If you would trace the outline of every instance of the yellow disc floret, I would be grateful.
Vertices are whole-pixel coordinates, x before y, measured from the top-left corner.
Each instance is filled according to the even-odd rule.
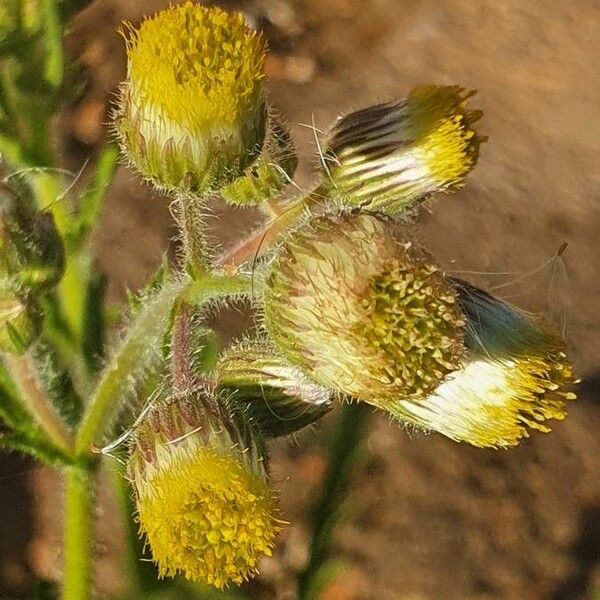
[[[156,471],[143,485],[138,501],[140,529],[147,536],[154,560],[158,566],[161,577],[182,573],[187,579],[205,582],[222,589],[230,583],[240,584],[256,572],[259,557],[271,554],[279,526],[274,518],[275,507],[272,495],[263,479],[248,470],[235,456],[211,449],[203,449]]]
[[[169,8],[144,21],[138,31],[133,31],[128,43],[129,75],[142,101],[151,104],[164,117],[196,134],[201,134],[216,121],[231,125],[241,118],[256,111],[256,102],[261,100],[264,56],[264,42],[260,35],[249,30],[241,13],[228,13],[216,7],[206,7],[189,2],[182,5]]]
[[[140,172],[162,188],[205,192],[216,189],[238,177],[260,152],[265,134],[266,111],[263,86],[265,45],[262,36],[247,27],[242,14],[187,2],[182,5],[171,7],[144,21],[137,30],[130,26],[126,28],[128,63],[128,78],[123,86],[116,118],[117,130],[125,150]]]
[[[462,184],[464,178],[474,167],[477,157],[473,150],[472,141],[475,133],[465,125],[465,119],[463,115],[457,115],[450,118],[445,119],[430,133],[425,136],[420,146],[431,177],[444,189]]]
[[[170,577],[181,574],[189,580],[203,582],[221,589],[231,583],[239,584],[256,574],[260,556],[270,555],[281,524],[277,517],[276,497],[269,487],[264,462],[264,449],[261,439],[239,411],[233,412],[207,389],[196,389],[160,400],[134,427],[128,465],[128,472],[135,491],[141,533],[145,535],[161,577]]]
[[[456,296],[445,283],[441,272],[433,264],[413,262],[405,259],[390,262],[384,270],[372,278],[362,301],[365,318],[353,327],[353,333],[363,339],[366,347],[377,352],[381,359],[369,367],[374,377],[381,381],[388,381],[390,390],[380,399],[404,396],[412,397],[433,391],[445,375],[459,366],[463,350],[461,330],[465,323],[456,302]]]

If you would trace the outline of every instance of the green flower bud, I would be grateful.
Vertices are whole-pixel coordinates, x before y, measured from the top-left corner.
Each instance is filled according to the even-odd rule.
[[[301,371],[288,363],[272,348],[265,344],[249,343],[230,348],[222,354],[215,371],[217,387],[233,406],[240,407],[250,420],[255,423],[264,435],[274,437],[291,434],[317,421],[331,410],[332,406],[330,392],[308,380]]]
[[[12,291],[0,291],[0,352],[19,355],[24,353],[36,340],[41,332],[42,320],[42,312],[33,300],[27,300]]]
[[[57,231],[51,213],[33,211],[28,204],[9,189],[5,188],[0,191],[0,288],[18,290],[24,293],[36,293],[56,285],[62,276],[64,269],[64,250],[61,238]]]
[[[232,583],[238,585],[256,574],[259,557],[271,555],[275,539],[281,528],[275,496],[268,486],[261,441],[243,422],[236,420],[208,390],[199,390],[158,402],[134,428],[128,470],[135,492],[141,533],[146,536],[160,577],[171,577],[181,573],[189,580],[207,583],[221,589]]]
[[[169,7],[143,22],[138,31],[129,26],[127,45],[128,63],[128,77],[122,88],[116,119],[117,131],[125,153],[143,176],[151,180],[160,188],[172,191],[202,193],[217,191],[243,174],[259,155],[264,143],[267,114],[263,82],[265,46],[262,36],[248,28],[241,13],[230,14],[218,8],[187,2],[181,5]]]
[[[447,191],[462,186],[465,176],[475,167],[481,142],[485,140],[472,129],[472,124],[481,117],[481,111],[467,110],[466,102],[475,92],[468,92],[457,86],[428,86],[413,90],[406,98],[371,107],[340,117],[326,137],[323,158],[328,178],[324,183],[330,194],[345,206],[358,206],[391,214],[404,211],[434,192]]]
[[[264,296],[266,328],[275,344],[288,360],[319,384],[381,407],[400,397],[419,397],[432,391],[447,374],[458,367],[463,353],[463,318],[457,303],[457,295],[426,253],[406,240],[397,224],[374,214],[359,213],[334,217],[325,216],[313,220],[309,227],[292,234],[284,244],[272,265],[266,284]]]
[[[219,193],[224,200],[231,204],[242,206],[258,205],[271,197],[290,182],[297,165],[297,159],[290,134],[276,118],[270,115],[269,120],[269,126],[263,150],[254,163],[247,168],[242,175],[221,189]]]
[[[439,432],[457,441],[465,441],[478,447],[510,447],[518,444],[522,438],[529,437],[531,430],[550,432],[547,420],[564,420],[566,401],[575,399],[575,394],[564,389],[575,382],[571,365],[566,356],[564,341],[539,321],[511,306],[464,282],[454,280],[453,285],[459,296],[459,304],[467,318],[465,333],[466,353],[460,368],[451,374],[430,394],[418,399],[400,399],[388,406],[388,410],[401,420],[409,422],[421,428]]]

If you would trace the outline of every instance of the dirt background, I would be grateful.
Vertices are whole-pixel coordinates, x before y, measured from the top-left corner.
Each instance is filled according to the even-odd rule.
[[[568,419],[549,435],[538,435],[510,452],[481,451],[437,437],[411,434],[373,415],[361,469],[357,472],[332,556],[345,560],[349,569],[322,594],[324,600],[579,600],[597,600],[600,588],[600,472],[599,468],[600,382],[599,316],[600,212],[600,67],[600,3],[596,0],[498,0],[494,2],[466,0],[259,0],[242,3],[250,20],[265,31],[272,51],[267,64],[272,101],[291,124],[301,157],[299,182],[309,182],[316,154],[310,129],[295,124],[327,126],[338,113],[407,93],[414,85],[427,83],[458,84],[480,90],[474,102],[486,113],[480,129],[490,137],[466,189],[431,203],[422,215],[422,239],[448,269],[511,274],[518,283],[503,290],[554,315],[567,308],[570,351],[583,382]],[[25,598],[32,572],[52,580],[60,577],[60,479],[13,456],[0,456],[0,598]],[[66,44],[79,57],[89,84],[83,99],[61,118],[66,163],[75,171],[104,139],[107,105],[125,67],[123,43],[114,30],[124,18],[135,22],[167,2],[99,0],[75,20]],[[113,302],[128,288],[138,288],[153,270],[174,235],[167,204],[122,167],[111,190],[97,242],[100,266],[110,275]],[[265,562],[260,579],[248,589],[254,599],[294,598],[293,577],[306,560],[306,514],[324,471],[323,451],[335,414],[317,431],[304,433],[295,443],[278,442],[273,449],[274,478],[282,492],[283,511],[289,522],[274,559]],[[114,519],[114,501],[103,491],[98,501],[98,597],[124,592],[117,561],[122,533]],[[217,209],[215,223],[225,245],[240,238],[257,216]],[[565,240],[569,245],[563,261],[548,262]],[[490,286],[507,280],[493,276],[484,278]]]

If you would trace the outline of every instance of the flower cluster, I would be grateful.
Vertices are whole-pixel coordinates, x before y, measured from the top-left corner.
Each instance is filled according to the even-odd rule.
[[[431,195],[459,188],[476,165],[483,137],[473,128],[481,113],[466,106],[473,93],[453,85],[417,88],[406,97],[341,116],[323,138],[319,182],[312,192],[284,202],[273,198],[292,176],[296,162],[289,135],[266,102],[263,68],[265,45],[261,35],[249,29],[242,16],[188,2],[164,10],[126,33],[129,68],[115,116],[121,148],[140,174],[183,206],[182,236],[189,265],[202,242],[202,200],[211,193],[237,205],[277,205],[277,217],[233,252],[235,274],[249,282],[244,262],[253,261],[252,289],[257,290],[261,323],[254,335],[225,349],[209,366],[197,366],[207,346],[204,313],[191,320],[182,306],[174,306],[171,347],[172,377],[159,399],[134,425],[128,470],[135,490],[140,525],[162,576],[184,575],[219,587],[240,583],[256,573],[260,557],[271,553],[282,522],[268,481],[265,439],[295,433],[330,412],[336,400],[364,402],[407,424],[480,447],[506,448],[516,445],[533,430],[549,431],[548,420],[562,420],[574,378],[563,340],[543,322],[461,280],[447,276],[427,250],[413,240],[405,216]],[[212,269],[207,287],[225,274],[204,257],[183,275],[200,281]]]

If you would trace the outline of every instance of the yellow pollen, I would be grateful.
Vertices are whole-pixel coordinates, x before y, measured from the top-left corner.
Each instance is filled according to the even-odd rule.
[[[413,262],[407,257],[403,260],[394,260],[379,274],[371,278],[362,306],[365,312],[365,319],[353,327],[354,331],[380,359],[370,367],[372,377],[389,383],[384,394],[372,387],[378,401],[387,399],[394,400],[398,397],[418,397],[433,391],[446,374],[458,368],[464,351],[463,340],[464,321],[456,301],[456,297],[437,268],[430,264]]]
[[[245,119],[248,113],[254,113],[262,101],[262,86],[265,45],[261,35],[247,28],[242,13],[228,13],[216,7],[206,7],[190,2],[169,8],[144,21],[137,31],[127,25],[127,50],[129,62],[129,76],[133,92],[139,96],[139,103],[150,105],[162,116],[195,133],[200,133],[216,121],[229,124]]]
[[[171,576],[181,573],[189,580],[204,582],[221,589],[231,583],[240,584],[256,573],[259,558],[264,555],[269,556],[280,528],[276,515],[275,500],[265,481],[259,476],[250,472],[235,456],[210,449],[203,449],[171,464],[166,468],[160,470],[138,490],[139,528],[147,537],[160,577]]]
[[[437,127],[428,134],[421,142],[420,149],[424,156],[431,177],[446,187],[450,187],[461,182],[464,177],[473,167],[477,157],[474,151],[474,131],[468,128],[463,115],[455,115],[440,122]]]

